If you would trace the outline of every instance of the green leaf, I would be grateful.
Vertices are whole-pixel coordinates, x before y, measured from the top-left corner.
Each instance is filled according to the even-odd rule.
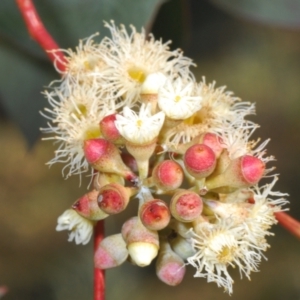
[[[300,28],[300,0],[210,0],[221,8],[240,17],[243,17],[247,19],[264,23],[272,25],[285,27],[292,28]]]
[[[0,98],[7,113],[19,126],[30,144],[34,142],[38,135],[43,120],[38,111],[47,104],[40,93],[43,87],[59,77],[52,70],[45,54],[34,41],[30,38],[20,13],[14,1],[10,0],[0,0],[0,63],[1,67],[0,76]],[[132,24],[139,29],[151,23],[154,14],[162,1],[158,0],[65,0],[40,0],[34,1],[37,10],[47,29],[62,48],[73,48],[78,44],[78,40],[100,31],[102,38],[107,32],[103,25],[103,21],[115,20],[116,25],[122,23],[126,25]]]

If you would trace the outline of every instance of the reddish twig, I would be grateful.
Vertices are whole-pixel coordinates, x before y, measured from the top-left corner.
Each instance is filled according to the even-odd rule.
[[[66,60],[64,55],[59,49],[59,47],[48,32],[44,26],[36,10],[34,5],[31,0],[15,0],[23,17],[30,35],[42,48],[47,54],[51,61],[55,64],[57,69],[62,72],[66,69]]]
[[[97,268],[94,268],[94,300],[104,300],[105,298],[105,271]],[[103,240],[104,236],[104,221],[103,220],[99,221],[98,221],[94,229],[94,254],[100,242]]]
[[[284,212],[279,212],[275,213],[276,218],[281,225],[286,229],[296,236],[296,237],[300,238],[300,222],[295,219],[286,213]]]

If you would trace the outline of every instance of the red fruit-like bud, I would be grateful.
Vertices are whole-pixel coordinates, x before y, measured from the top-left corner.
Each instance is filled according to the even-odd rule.
[[[109,216],[104,211],[99,208],[97,201],[98,195],[98,191],[96,190],[92,190],[92,191],[86,194],[77,200],[72,206],[73,209],[80,215],[88,219],[98,221],[96,220],[101,220]]]
[[[101,210],[102,209],[105,213],[110,214],[116,214],[121,212],[126,209],[127,206],[129,202],[130,197],[135,194],[136,190],[135,188],[129,188],[125,187],[120,184],[116,183],[111,183],[109,184],[104,186],[99,190],[98,199],[98,204]]]
[[[104,138],[107,140],[117,144],[122,143],[124,143],[124,140],[116,126],[115,127],[116,114],[112,114],[103,118],[102,120],[99,124],[101,132]]]
[[[157,164],[154,168],[152,174],[153,181],[158,188],[165,191],[177,189],[182,184],[184,176],[183,171],[180,165],[174,161],[170,160],[166,160]]]
[[[122,264],[128,257],[128,253],[125,241],[123,239],[121,233],[109,236],[103,239],[97,248],[95,252],[94,258],[95,268],[106,269],[118,266]]]
[[[230,163],[224,172],[216,176],[213,176],[206,181],[206,188],[217,190],[221,192],[226,193],[226,191],[233,192],[227,187],[236,189],[253,185],[259,182],[263,175],[265,171],[265,166],[264,162],[260,159],[256,157],[249,155],[245,155],[231,161]]]
[[[122,160],[118,149],[115,145],[108,141],[104,139],[99,138],[97,139],[89,139],[84,142],[84,150],[85,156],[88,162],[97,170],[106,173],[114,173],[119,175],[123,177],[128,180],[132,181],[137,178],[135,174],[124,164]]]
[[[203,209],[203,203],[201,197],[196,193],[192,191],[186,190],[178,190],[173,196],[171,200],[170,205],[171,214],[178,220],[182,222],[191,222],[197,218],[198,218],[201,213]]]
[[[206,177],[210,175],[213,171],[216,165],[216,157],[212,149],[206,145],[202,144],[197,144],[195,145],[190,147],[186,152],[184,156],[184,163],[187,170],[191,175],[198,179],[201,179]]]
[[[174,252],[172,250],[168,242],[162,242],[158,257],[156,264],[156,273],[159,279],[165,283],[169,285],[174,286],[180,284],[184,277],[186,269],[184,261]]]
[[[151,230],[160,230],[164,228],[169,224],[170,220],[170,211],[166,203],[163,201],[159,199],[154,199],[144,203],[139,209],[139,213],[141,221],[145,227]]]

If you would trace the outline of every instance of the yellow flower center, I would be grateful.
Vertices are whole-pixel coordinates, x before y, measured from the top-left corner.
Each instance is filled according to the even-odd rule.
[[[223,246],[219,252],[218,251],[217,257],[220,263],[228,263],[232,261],[234,256],[235,248],[236,247]]]
[[[139,129],[142,125],[143,123],[143,121],[139,119],[140,120],[137,120],[136,124]]]
[[[184,123],[188,125],[193,125],[200,124],[202,120],[202,119],[199,115],[197,111],[196,113],[195,113],[190,117],[184,120]]]
[[[132,79],[139,83],[143,83],[144,82],[146,78],[146,74],[145,74],[144,70],[140,69],[142,68],[136,67],[132,67],[127,70],[129,71],[127,71],[131,79]]]
[[[81,104],[79,104],[75,110],[75,108],[71,111],[71,115],[73,115],[73,114],[79,119],[80,119],[85,116],[86,116],[87,112],[87,107],[85,105]]]
[[[88,129],[87,129],[84,134],[84,139],[86,140],[95,138],[99,138],[101,135],[100,127],[93,127]]]
[[[175,96],[174,102],[178,103],[181,99],[181,97],[177,95],[178,96]]]

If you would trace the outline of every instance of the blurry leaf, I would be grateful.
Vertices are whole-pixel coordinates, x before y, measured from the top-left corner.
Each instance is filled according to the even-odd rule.
[[[30,38],[20,13],[14,1],[10,0],[0,0],[0,7],[0,98],[7,113],[20,127],[26,138],[31,144],[38,136],[38,131],[43,121],[38,112],[46,103],[40,93],[44,85],[57,78],[47,63],[46,56],[36,43]],[[103,21],[115,20],[116,25],[122,23],[126,25],[132,24],[139,29],[151,23],[154,15],[162,1],[158,0],[62,0],[40,0],[35,2],[37,10],[47,29],[62,48],[73,48],[78,44],[78,40],[100,31],[102,38],[107,32],[103,25]]]
[[[285,27],[296,28],[300,28],[300,0],[210,0],[218,6],[229,12],[245,18],[251,20],[260,22],[272,25]]]
[[[21,52],[15,49],[9,44],[2,41],[0,49],[0,63],[1,67],[0,78],[0,97],[6,112],[10,116],[13,121],[17,123],[27,140],[29,145],[33,144],[39,135],[39,128],[45,122],[39,112],[46,104],[46,103],[41,94],[42,89],[54,79],[58,77],[55,73],[50,63],[46,63]]]

